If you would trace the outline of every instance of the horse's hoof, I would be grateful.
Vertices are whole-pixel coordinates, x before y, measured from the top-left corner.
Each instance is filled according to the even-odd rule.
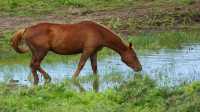
[[[50,76],[47,80],[48,82],[52,82],[50,81],[52,80]]]
[[[47,78],[49,79],[45,80],[45,84],[49,84],[51,82],[51,78]]]
[[[76,76],[72,76],[72,80],[75,81],[77,80],[77,77]]]
[[[36,86],[39,84],[35,82],[34,81],[33,85]]]

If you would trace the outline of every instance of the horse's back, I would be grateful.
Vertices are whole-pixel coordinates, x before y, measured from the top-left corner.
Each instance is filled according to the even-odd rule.
[[[101,35],[99,31],[96,27],[96,23],[89,21],[83,21],[83,22],[72,24],[65,24],[45,23],[40,23],[36,25],[29,27],[27,32],[27,36],[29,36],[29,43],[31,43],[37,46],[43,47],[47,49],[49,49],[57,53],[62,54],[70,54],[82,52],[85,47],[90,47],[94,48],[96,47],[100,47],[102,42]]]

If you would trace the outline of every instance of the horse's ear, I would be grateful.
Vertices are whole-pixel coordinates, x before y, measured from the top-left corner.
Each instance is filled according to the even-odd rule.
[[[132,43],[129,43],[129,48],[132,48]]]

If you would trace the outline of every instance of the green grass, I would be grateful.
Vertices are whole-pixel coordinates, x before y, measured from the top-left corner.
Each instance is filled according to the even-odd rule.
[[[67,81],[63,83],[46,85],[47,86],[29,87],[16,87],[14,88],[3,85],[5,84],[0,84],[0,108],[1,112],[55,112],[55,111],[64,112],[68,111],[69,112],[200,112],[200,82],[194,82],[190,84],[182,85],[171,88],[164,87],[160,87],[156,85],[155,81],[147,77],[136,76],[136,77],[131,78],[127,81],[122,82],[121,84],[115,88],[107,89],[104,91],[97,93],[92,91],[82,92],[78,92],[73,87],[71,82]]]
[[[200,33],[198,32],[193,31],[189,32],[180,31],[176,32],[170,32],[152,33],[145,33],[141,35],[131,36],[128,39],[128,41],[133,43],[135,48],[141,50],[146,49],[157,50],[167,48],[175,49],[177,48],[181,48],[185,45],[182,44],[193,43],[199,43],[200,41]]]
[[[143,12],[138,11],[133,14],[131,15],[133,16],[127,16],[126,19],[122,18],[115,18],[117,17],[105,19],[103,21],[104,25],[105,24],[115,30],[115,31],[129,34],[141,32],[150,31],[156,32],[157,31],[164,31],[180,30],[199,30],[199,19],[200,15],[199,10],[189,10],[179,9],[182,11],[176,10],[163,9],[159,7],[152,7],[151,11],[147,10],[149,9],[144,9],[146,13],[145,16],[139,16],[143,14]]]
[[[83,8],[83,7],[88,9],[89,10],[111,9],[123,6],[128,6],[131,1],[126,0],[123,2],[122,2],[119,0],[100,0],[102,1],[96,0],[48,0],[50,1],[42,0],[4,0],[0,0],[0,10],[2,13],[0,14],[12,16],[28,16],[35,15],[46,14],[53,11],[58,10],[56,11],[63,10],[68,10],[65,8],[72,6],[72,7]]]
[[[155,5],[159,5],[166,4],[166,5],[171,4],[183,5],[187,5],[191,4],[195,2],[195,0],[178,0],[180,1],[172,0],[160,0],[148,1],[148,2],[144,0],[137,1],[135,0],[123,0],[123,2],[120,0],[76,0],[47,0],[49,1],[43,0],[0,0],[0,9],[1,15],[18,16],[30,16],[35,15],[46,14],[53,11],[58,10],[67,10],[65,9],[61,9],[64,7],[69,7],[69,6],[82,8],[83,7],[88,9],[89,10],[94,10],[92,11],[99,10],[106,10],[119,8],[124,7],[133,7],[142,5],[146,3]]]
[[[120,95],[124,101],[123,102],[121,106],[121,110],[119,111],[130,112],[180,112],[198,112],[200,108],[198,107],[200,106],[198,101],[200,98],[199,91],[200,87],[199,82],[194,82],[190,84],[179,86],[173,88],[157,87],[154,81],[146,77],[142,78],[143,77],[137,77],[133,80],[126,82],[120,86],[118,90],[121,91]]]
[[[0,84],[0,112],[62,112],[143,112],[200,112],[200,82],[198,81],[173,87],[162,87],[158,86],[156,81],[144,76],[143,78],[139,75],[133,78],[131,77],[125,82],[121,74],[109,74],[102,79],[106,82],[117,83],[117,86],[112,88],[108,88],[102,92],[96,93],[94,91],[80,92],[77,91],[71,81],[67,80],[62,83],[46,85],[47,86],[29,87],[23,87],[17,86],[11,87],[3,83]],[[128,29],[129,36],[122,39],[133,43],[136,50],[157,50],[165,48],[177,49],[182,47],[184,43],[200,43],[199,32],[197,31],[177,31],[175,32],[171,31],[147,33],[140,33],[136,35],[129,35],[137,29],[154,28],[169,28],[180,25],[184,28],[186,24],[193,27],[197,24],[193,19],[199,16],[199,11],[173,12],[162,12],[160,10],[163,5],[167,7],[176,6],[188,6],[194,3],[197,0],[154,0],[150,1],[142,0],[116,0],[42,0],[0,0],[0,16],[31,16],[31,17],[43,15],[56,12],[62,16],[69,7],[85,8],[89,11],[105,10],[109,10],[121,8],[132,8],[151,7],[154,12],[142,18],[137,17],[127,19],[129,20],[124,21],[119,18],[112,18],[104,22],[113,28],[114,30],[119,31],[122,29]],[[18,54],[10,47],[9,42],[13,32],[6,32],[0,39],[0,65],[6,64],[21,63],[28,64],[31,57],[31,53],[23,54]],[[74,56],[63,56],[49,53],[43,62],[47,63],[63,61],[67,63],[79,60],[80,55]],[[100,59],[115,54],[112,50],[104,49],[98,55]],[[86,83],[95,79],[87,77],[82,77],[80,80],[81,83]]]

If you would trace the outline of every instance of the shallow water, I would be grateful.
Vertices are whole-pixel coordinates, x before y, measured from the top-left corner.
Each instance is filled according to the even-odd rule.
[[[142,74],[148,75],[157,80],[160,85],[176,85],[185,82],[190,82],[196,80],[200,80],[200,44],[187,44],[181,49],[164,49],[157,51],[150,51],[143,53],[139,54],[139,58],[142,64],[143,68]],[[121,62],[120,58],[117,54],[116,56],[111,56],[98,62],[98,65],[99,75],[117,74],[121,74],[125,76],[129,76],[134,74],[132,70],[123,63]],[[17,64],[13,64],[11,65],[0,65],[0,81],[7,81],[11,79],[18,80],[20,84],[30,84],[27,77],[30,73],[30,68],[26,65]],[[71,78],[71,76],[75,70],[78,62],[78,59],[77,62],[70,64],[66,64],[61,62],[57,63],[49,64],[42,64],[42,66],[51,76],[53,80],[53,82],[57,82],[62,81],[67,78]],[[81,72],[80,76],[84,76],[92,73],[92,72],[89,60]]]

